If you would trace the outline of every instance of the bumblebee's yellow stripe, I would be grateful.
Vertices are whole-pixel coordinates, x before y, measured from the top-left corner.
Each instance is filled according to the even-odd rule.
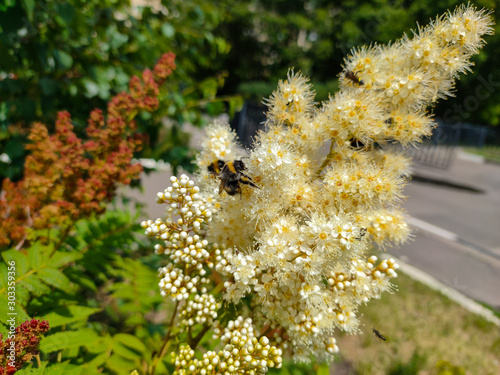
[[[221,171],[219,167],[219,162],[220,161],[216,160],[211,164],[211,167],[215,173],[220,174],[221,172]]]
[[[234,166],[233,162],[227,162],[226,165],[230,172],[233,173],[237,173],[237,172]]]

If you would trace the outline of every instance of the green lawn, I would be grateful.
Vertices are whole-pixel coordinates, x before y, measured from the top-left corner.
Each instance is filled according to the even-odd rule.
[[[464,151],[470,153],[482,156],[487,160],[500,163],[500,147],[498,146],[485,146],[481,148],[467,147],[463,148]]]
[[[399,290],[393,294],[385,294],[380,300],[372,301],[361,309],[362,335],[342,335],[339,343],[342,364],[335,364],[343,369],[333,367],[330,373],[384,375],[441,374],[439,375],[471,374],[475,375],[500,374],[500,328],[463,308],[437,292],[401,273],[396,281]],[[383,342],[372,333],[372,328],[377,328],[388,340]]]

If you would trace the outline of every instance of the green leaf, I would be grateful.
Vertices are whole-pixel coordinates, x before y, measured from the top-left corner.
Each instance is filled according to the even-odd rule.
[[[217,80],[214,78],[207,78],[200,83],[200,88],[203,94],[204,99],[205,98],[211,98],[215,97],[217,91],[218,85]]]
[[[89,98],[95,97],[99,92],[99,86],[94,82],[88,79],[82,79],[84,87],[86,90],[85,96]]]
[[[86,364],[92,367],[92,366],[99,367],[103,365],[106,361],[108,357],[108,353],[104,352],[103,352],[94,357],[92,360],[86,362]]]
[[[119,355],[112,355],[106,362],[106,366],[113,370],[119,374],[127,374],[134,370],[137,366],[139,364],[137,360],[130,360]],[[156,372],[159,373],[161,372]]]
[[[234,117],[235,112],[241,110],[241,107],[242,109],[244,103],[244,99],[243,96],[236,96],[228,100],[229,106],[229,114],[231,118]]]
[[[21,305],[23,306],[27,306],[27,304],[30,299],[30,295],[29,290],[25,287],[23,282],[22,282],[16,285],[16,302]]]
[[[75,16],[75,9],[73,5],[68,2],[64,2],[66,3],[58,4],[59,8],[59,15],[65,22],[67,24],[71,23]]]
[[[8,325],[7,319],[14,317],[16,322],[16,326],[25,321],[31,319],[28,315],[21,304],[19,304],[17,300],[13,301],[12,299],[9,300],[7,295],[0,295],[0,313],[2,317],[1,323],[6,326]],[[9,302],[14,302],[14,304],[9,304]],[[14,315],[8,315],[12,313]]]
[[[123,45],[127,42],[129,38],[128,36],[117,31],[111,34],[110,45],[113,48],[117,49]]]
[[[327,364],[320,364],[316,369],[316,375],[328,375],[330,374],[329,365]]]
[[[48,320],[51,328],[57,327],[70,324],[74,322],[81,321],[87,321],[89,316],[90,316],[102,310],[99,308],[95,308],[84,306],[70,305],[62,307],[62,306],[57,307],[50,313],[45,315],[44,318]]]
[[[175,34],[175,29],[171,24],[167,23],[163,23],[161,27],[162,34],[167,38],[172,38]]]
[[[79,253],[75,252],[64,252],[58,251],[51,257],[48,263],[49,266],[55,268],[59,268],[63,266],[65,266],[81,258],[83,256]]]
[[[91,329],[85,329],[87,328],[76,331],[59,332],[49,336],[45,337],[41,342],[40,346],[40,350],[45,353],[49,353],[60,350],[77,347],[92,345],[96,343],[94,342],[100,339],[97,333]]]
[[[37,275],[33,274],[31,274],[26,278],[21,281],[18,285],[25,288],[31,293],[36,296],[41,296],[41,295],[50,293],[51,289],[45,284],[43,283]]]
[[[135,336],[128,334],[117,334],[113,336],[113,338],[116,342],[123,344],[123,345],[132,349],[140,353],[143,353],[147,351],[147,347],[146,346],[140,339]]]
[[[8,287],[8,283],[11,282],[13,281],[11,279],[10,282],[8,278],[9,276],[9,268],[7,264],[5,263],[0,263],[0,289],[5,289]],[[13,271],[11,267],[11,272]],[[16,276],[11,274],[11,276]]]
[[[118,355],[128,360],[134,361],[138,360],[142,358],[141,354],[137,352],[132,350],[124,345],[120,343],[116,343],[113,347],[113,351],[114,355]]]
[[[2,257],[7,264],[10,264],[13,260],[16,264],[14,265],[17,279],[18,278],[29,271],[29,266],[28,261],[26,257],[22,252],[13,249],[1,253]]]
[[[47,96],[53,95],[57,90],[57,82],[47,77],[43,77],[40,81],[40,85],[42,89],[42,93]]]
[[[73,59],[71,55],[64,51],[56,49],[53,52],[54,57],[58,65],[58,69],[66,70],[72,67],[73,63]]]
[[[67,374],[69,367],[73,367],[69,364],[69,361],[65,361],[67,362],[56,363],[46,368],[44,372],[43,371],[43,375],[50,375]]]
[[[47,365],[48,367],[49,362],[42,362],[40,366],[35,368],[33,362],[26,367],[16,372],[16,374],[21,375],[28,375],[26,374],[33,375],[44,375],[47,373],[45,372]]]
[[[54,287],[59,289],[64,290],[68,289],[70,285],[70,280],[60,271],[54,268],[45,268],[38,271],[37,276],[47,284]]]
[[[22,0],[23,6],[25,9],[27,16],[28,20],[31,22],[33,22],[33,16],[35,4],[35,0]]]
[[[1,296],[0,294],[0,316],[4,317],[3,319],[4,321],[6,316],[7,318],[9,312],[11,312],[8,302],[9,302],[7,295],[2,294]]]
[[[27,254],[31,268],[35,268],[42,264],[42,258],[44,258],[44,254],[46,253],[46,247],[45,247],[39,242],[35,242],[28,250]]]

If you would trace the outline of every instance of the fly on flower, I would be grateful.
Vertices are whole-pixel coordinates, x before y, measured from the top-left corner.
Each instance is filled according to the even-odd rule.
[[[241,194],[241,190],[240,183],[252,186],[253,187],[258,188],[252,181],[251,177],[247,176],[244,172],[246,168],[245,164],[240,160],[225,162],[221,160],[214,160],[208,167],[209,173],[216,176],[220,179],[219,190],[219,195],[223,191],[232,196],[238,193]]]
[[[365,83],[361,80],[359,78],[355,73],[349,70],[345,72],[344,75],[345,78],[350,80],[351,81],[355,84],[359,86],[365,85],[363,84]]]

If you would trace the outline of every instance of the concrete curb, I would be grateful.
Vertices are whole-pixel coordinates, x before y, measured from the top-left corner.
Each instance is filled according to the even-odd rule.
[[[461,160],[478,163],[485,163],[485,158],[482,156],[466,152],[462,150],[457,150],[456,154],[456,158]]]
[[[495,165],[500,166],[500,162],[488,159],[482,156],[474,154],[461,150],[457,150],[456,154],[456,158],[458,159],[476,163],[483,163]]]
[[[469,311],[482,317],[500,327],[500,320],[492,311],[488,309],[457,291],[440,282],[428,274],[418,269],[387,253],[382,254],[383,259],[393,258],[399,265],[401,271],[415,280],[418,281],[439,292],[453,301],[457,303]]]

